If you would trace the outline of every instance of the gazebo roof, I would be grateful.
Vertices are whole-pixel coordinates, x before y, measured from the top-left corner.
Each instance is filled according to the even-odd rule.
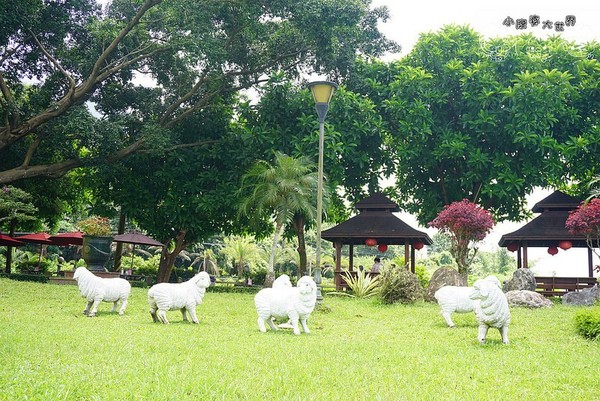
[[[367,238],[375,238],[379,244],[398,245],[419,241],[431,246],[432,242],[427,233],[414,229],[392,213],[399,210],[398,205],[382,194],[376,193],[361,201],[356,204],[359,214],[345,221],[330,229],[323,231],[322,238],[332,242],[340,241],[344,244],[364,244]]]
[[[534,205],[532,209],[533,213],[541,213],[546,211],[555,210],[568,211],[576,209],[580,204],[582,200],[566,194],[558,190],[557,190],[545,198]]]
[[[545,211],[524,226],[513,232],[503,235],[499,242],[499,246],[505,247],[512,243],[516,243],[530,247],[546,247],[557,246],[560,241],[566,240],[571,241],[573,247],[587,247],[586,238],[585,236],[571,234],[565,227],[565,223],[570,211],[562,211]]]

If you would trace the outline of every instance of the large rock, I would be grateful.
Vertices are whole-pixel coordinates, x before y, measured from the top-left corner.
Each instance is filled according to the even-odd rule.
[[[553,303],[542,295],[536,292],[527,290],[512,290],[505,294],[508,300],[509,306],[525,307],[530,308],[535,308],[552,307]]]
[[[577,292],[573,291],[567,293],[563,295],[562,300],[563,304],[579,306],[590,306],[595,304],[600,298],[600,292],[597,284],[591,288],[587,288]]]
[[[432,302],[436,302],[434,295],[437,290],[444,286],[450,285],[451,286],[467,286],[467,280],[459,274],[458,271],[450,267],[441,267],[434,272],[430,280],[425,296],[425,300]]]
[[[535,291],[536,287],[536,281],[533,272],[527,268],[520,268],[515,271],[511,279],[506,281],[504,285],[504,292],[524,290],[531,291]]]

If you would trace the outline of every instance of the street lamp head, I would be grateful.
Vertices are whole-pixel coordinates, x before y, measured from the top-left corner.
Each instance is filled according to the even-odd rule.
[[[328,106],[331,99],[335,90],[338,86],[337,84],[332,82],[326,81],[318,81],[307,84],[312,93],[320,123],[324,122],[324,120],[328,110]]]

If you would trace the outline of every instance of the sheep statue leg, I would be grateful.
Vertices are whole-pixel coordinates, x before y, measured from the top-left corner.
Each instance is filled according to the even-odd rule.
[[[503,343],[505,344],[509,344],[508,333],[508,326],[504,326],[500,328],[499,329]]]
[[[84,315],[88,315],[89,313],[89,311],[93,303],[93,301],[89,301],[89,303],[88,301],[86,307],[83,312]]]
[[[259,330],[264,333],[266,332],[265,320],[261,317],[259,316],[257,320],[258,326],[259,326]]]
[[[299,320],[299,316],[297,312],[293,311],[289,311],[288,314],[289,312],[290,323],[292,324],[293,328],[293,332],[295,335],[299,335],[300,334],[300,330],[298,324]]]
[[[454,328],[456,327],[454,323],[451,318],[451,312],[446,311],[442,311],[441,313],[447,324],[449,328]]]
[[[189,313],[191,319],[194,324],[199,324],[199,320],[196,313],[196,309],[195,304],[193,306],[191,305],[186,306],[187,312],[188,313]]]
[[[307,319],[305,318],[301,319],[300,318],[300,322],[302,326],[304,332],[308,334],[310,334],[310,331],[307,325]]]
[[[485,343],[488,329],[488,326],[484,324],[480,325],[479,324],[478,335],[478,339],[480,343]]]
[[[154,323],[160,322],[159,321],[157,315],[157,310],[158,308],[155,301],[154,303],[154,300],[150,300],[149,305],[150,303],[150,311],[149,311],[152,317]]]
[[[111,309],[111,313],[117,312],[116,311],[118,306],[118,302],[119,300],[115,301],[114,300],[112,311]]]
[[[158,318],[160,321],[161,322],[165,324],[169,324],[169,322],[166,315],[166,310],[159,309],[157,313]]]
[[[180,309],[180,310],[182,314],[183,321],[188,321],[187,312],[186,306]]]
[[[121,300],[121,307],[119,311],[119,315],[124,315],[125,310],[128,302],[128,298],[125,298]]]
[[[93,302],[91,311],[89,312],[88,317],[95,317],[97,312],[98,307],[102,300],[102,298],[100,297],[96,297]]]

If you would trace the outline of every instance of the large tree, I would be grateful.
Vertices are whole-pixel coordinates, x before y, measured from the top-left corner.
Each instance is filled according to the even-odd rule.
[[[178,0],[113,1],[102,11],[94,0],[74,0],[59,2],[44,0],[22,0],[11,3],[3,16],[0,43],[0,184],[37,176],[59,177],[74,168],[115,162],[135,152],[157,146],[157,131],[164,140],[158,144],[172,144],[170,129],[195,112],[209,107],[223,95],[254,85],[275,71],[346,73],[353,63],[357,53],[376,55],[396,47],[379,33],[376,23],[388,17],[386,8],[369,9],[370,1],[349,0],[256,0],[235,2]],[[106,115],[125,113],[132,123],[125,127],[91,123],[81,105],[90,100],[97,102],[99,110]],[[140,76],[152,81],[152,88],[136,86],[132,78]],[[150,97],[151,105],[138,103]],[[69,129],[57,129],[57,125],[69,125]]]
[[[399,61],[390,63],[364,62],[347,85],[349,89],[369,96],[378,106],[389,132],[386,142],[393,151],[396,179],[395,191],[391,194],[409,211],[415,213],[422,224],[433,219],[444,206],[466,198],[493,212],[497,220],[518,220],[527,215],[525,196],[537,186],[564,183],[566,177],[596,169],[591,155],[597,152],[600,139],[596,109],[600,96],[597,83],[600,78],[600,69],[597,60],[598,44],[576,45],[558,37],[540,39],[527,35],[488,40],[467,27],[447,26],[437,32],[423,34],[411,53]],[[583,165],[573,168],[579,160]]]

